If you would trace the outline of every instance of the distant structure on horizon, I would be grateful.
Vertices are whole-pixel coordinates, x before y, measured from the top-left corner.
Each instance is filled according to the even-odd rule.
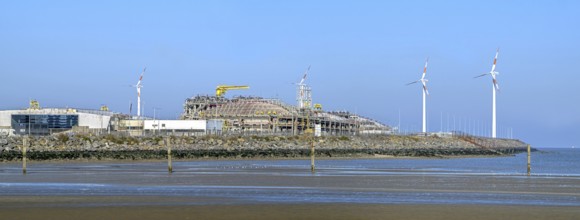
[[[305,81],[307,77],[307,75],[310,70],[311,66],[309,66],[303,75],[303,76],[301,80],[297,85],[297,104],[298,108],[303,109],[308,108],[312,108],[312,103],[311,88],[305,84]]]
[[[422,112],[422,133],[425,134],[427,133],[426,124],[426,96],[429,95],[429,94],[426,83],[429,81],[425,78],[429,59],[427,58],[425,63],[424,70],[420,79],[416,81],[408,83],[407,85],[415,84],[420,82],[422,85],[423,103]]]
[[[137,91],[137,116],[138,118],[141,117],[141,92],[143,76],[146,70],[146,68],[144,68],[141,74],[137,83],[132,87],[135,87]]]
[[[37,101],[31,100],[29,109],[21,110],[8,110],[0,111],[0,132],[15,135],[46,135],[62,133],[82,133],[97,134],[112,133],[135,136],[157,134],[190,135],[221,134],[260,135],[264,134],[291,135],[311,134],[315,136],[332,135],[381,135],[394,133],[393,128],[375,120],[345,111],[324,111],[321,104],[312,104],[312,90],[305,82],[312,66],[308,66],[301,79],[296,85],[296,106],[287,104],[277,99],[247,96],[239,96],[231,98],[224,97],[228,90],[250,89],[245,85],[217,85],[215,95],[197,95],[186,99],[183,108],[183,112],[178,120],[160,120],[143,116],[141,108],[141,92],[143,76],[147,68],[141,72],[138,82],[133,86],[137,91],[137,116],[110,112],[107,106],[102,106],[100,110],[86,110],[70,108],[41,108]],[[408,84],[422,83],[422,129],[420,135],[429,135],[446,136],[452,133],[427,133],[427,126],[426,99],[429,94],[426,75],[429,59],[427,57],[421,78]],[[478,78],[489,74],[492,78],[492,137],[496,139],[496,93],[500,89],[496,78],[499,73],[495,71],[499,49],[495,55],[492,67],[490,72],[474,77]],[[400,126],[395,129],[398,134]]]
[[[499,75],[499,72],[495,71],[499,51],[499,47],[496,52],[491,70],[489,73],[482,74],[475,77],[476,78],[482,77],[486,75],[491,75],[492,79],[492,138],[496,138],[496,130],[497,126],[496,121],[496,92],[499,91],[499,86],[497,81],[496,76]]]
[[[222,96],[217,92],[215,96],[199,95],[186,99],[183,113],[180,118],[186,120],[206,120],[216,124],[221,124],[221,132],[233,134],[270,134],[293,135],[314,133],[316,135],[347,135],[370,134],[392,134],[392,128],[373,120],[348,112],[324,112],[321,104],[312,105],[311,90],[305,83],[310,69],[310,65],[304,73],[301,81],[297,84],[297,106],[286,104],[277,99],[270,99],[258,97],[246,97],[240,96],[229,99]]]
[[[329,135],[358,135],[391,134],[392,128],[377,121],[344,111],[325,112],[320,104],[312,105],[311,90],[305,83],[310,65],[298,84],[297,95],[298,106],[294,106],[286,104],[277,99],[269,99],[258,97],[244,97],[240,96],[229,99],[224,96],[228,90],[248,89],[250,86],[239,86],[221,85],[217,86],[215,96],[205,96],[199,95],[185,100],[184,111],[179,120],[161,120],[148,118],[141,115],[141,92],[144,69],[139,78],[137,84],[133,86],[137,89],[137,116],[109,112],[107,106],[102,106],[100,110],[84,110],[69,108],[52,108],[42,109],[36,100],[32,102],[27,110],[16,110],[0,111],[0,131],[6,131],[13,135],[47,135],[63,133],[116,134],[136,136],[161,134],[182,135],[200,135],[211,134],[226,135],[230,134],[241,135],[266,135],[270,134],[281,135],[297,135],[306,134],[318,136]]]

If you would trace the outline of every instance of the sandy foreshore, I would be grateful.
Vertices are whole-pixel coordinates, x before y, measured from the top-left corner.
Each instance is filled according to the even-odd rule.
[[[117,219],[132,220],[155,219],[246,219],[258,220],[283,219],[326,219],[330,220],[343,219],[423,219],[444,220],[487,219],[533,220],[538,219],[562,220],[576,219],[580,218],[580,211],[579,207],[543,206],[528,206],[468,205],[400,205],[356,204],[282,204],[269,205],[265,204],[255,205],[215,205],[193,206],[133,206],[111,207],[41,207],[27,206],[4,208],[5,202],[0,202],[0,216],[4,219],[14,219],[47,220],[51,219],[68,220],[74,220],[81,219],[86,220]]]
[[[138,162],[120,161],[111,163],[101,162],[33,162],[27,175],[22,175],[17,163],[5,163],[0,166],[0,219],[245,219],[526,219],[577,219],[580,215],[580,177],[576,175],[535,175],[515,174],[510,172],[496,174],[498,167],[511,166],[510,160],[519,164],[520,158],[495,158],[435,160],[335,160],[321,161],[316,173],[309,172],[307,160],[263,161],[196,161],[175,163],[175,172],[168,174],[165,162]],[[446,166],[467,168],[463,169],[445,169]],[[483,167],[478,170],[471,170],[475,167]]]

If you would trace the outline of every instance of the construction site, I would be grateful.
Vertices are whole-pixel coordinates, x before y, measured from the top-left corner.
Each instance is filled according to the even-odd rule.
[[[374,120],[344,111],[324,111],[321,104],[313,104],[310,87],[304,83],[308,72],[307,70],[302,79],[297,85],[296,97],[297,105],[286,104],[277,99],[271,99],[259,97],[239,96],[229,99],[224,97],[225,93],[230,90],[249,89],[249,86],[235,86],[223,85],[217,86],[215,96],[207,95],[203,96],[199,95],[185,100],[183,113],[180,119],[185,120],[208,120],[221,122],[221,134],[269,134],[290,135],[313,134],[317,136],[328,135],[353,135],[386,134],[391,133],[391,128]]]
[[[301,135],[306,134],[318,136],[336,135],[341,136],[383,134],[388,134],[392,133],[392,128],[373,120],[345,111],[324,111],[321,104],[313,104],[311,89],[305,82],[309,68],[297,85],[296,94],[296,105],[287,104],[277,99],[247,96],[236,96],[226,99],[225,94],[232,90],[250,89],[245,85],[217,85],[214,95],[199,95],[186,99],[183,108],[183,112],[178,119],[170,120],[163,120],[143,116],[141,106],[141,92],[144,69],[137,84],[133,86],[137,89],[137,115],[110,112],[107,106],[103,106],[98,110],[86,110],[70,108],[41,108],[39,102],[31,99],[29,108],[24,110],[6,110],[0,111],[0,132],[12,135],[49,135],[63,133],[117,134],[130,136],[163,135],[180,135],[184,136],[211,135]]]

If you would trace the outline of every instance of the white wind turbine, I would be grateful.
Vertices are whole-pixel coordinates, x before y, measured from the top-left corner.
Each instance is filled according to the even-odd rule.
[[[421,83],[423,87],[423,99],[422,126],[422,132],[424,133],[428,132],[426,130],[426,95],[429,95],[426,84],[429,81],[425,78],[428,62],[428,58],[427,58],[422,76],[419,80],[406,84],[409,85],[416,83],[421,82]]]
[[[310,107],[311,97],[310,91],[305,82],[308,73],[311,67],[311,65],[310,64],[304,73],[304,74],[301,80],[297,85],[298,85],[298,92],[297,97],[298,107],[301,108],[306,108]]]
[[[141,84],[143,77],[144,73],[146,70],[146,68],[144,68],[142,73],[141,74],[139,78],[139,80],[136,85],[132,86],[135,87],[137,90],[137,115],[139,119],[141,115],[141,102],[140,93],[141,95],[142,82]]]
[[[496,78],[498,74],[500,73],[495,71],[497,59],[499,51],[499,48],[498,48],[495,55],[491,71],[488,73],[482,74],[478,76],[477,76],[473,78],[478,78],[489,74],[492,78],[493,87],[492,88],[492,97],[493,95],[492,102],[492,138],[496,138],[496,91],[499,91],[499,86]]]

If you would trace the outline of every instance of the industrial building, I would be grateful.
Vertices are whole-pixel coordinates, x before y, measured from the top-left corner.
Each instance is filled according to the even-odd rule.
[[[71,131],[91,133],[101,133],[110,131],[110,127],[114,113],[108,111],[98,110],[87,110],[68,108],[49,108],[41,109],[36,101],[32,101],[30,108],[23,110],[4,110],[0,111],[0,130],[4,133],[19,135],[48,135],[62,132]]]
[[[346,135],[369,134],[387,134],[391,132],[391,128],[378,122],[347,112],[326,112],[321,109],[321,106],[313,109],[309,108],[301,108],[286,104],[276,99],[268,99],[257,97],[237,97],[230,99],[218,96],[196,96],[185,100],[184,111],[180,119],[189,120],[219,120],[223,121],[222,133],[227,134],[262,134],[266,133],[286,135],[296,135],[313,132],[315,128],[320,127],[320,135]]]
[[[160,120],[145,118],[139,119],[127,118],[119,120],[117,123],[113,123],[112,127],[115,133],[126,134],[133,136],[162,135],[189,136],[196,136],[208,134],[220,134],[222,121],[209,120]]]
[[[338,112],[327,112],[322,110],[322,105],[312,103],[312,90],[305,82],[310,69],[310,65],[304,73],[302,78],[297,84],[296,97],[297,105],[291,105],[284,103],[277,99],[270,99],[258,97],[246,97],[240,96],[229,99],[224,96],[228,90],[250,89],[247,85],[217,85],[215,96],[207,96],[198,95],[185,100],[183,113],[179,119],[186,120],[222,121],[221,133],[226,134],[263,134],[296,135],[313,133],[317,136],[330,135],[357,135],[388,134],[392,133],[392,128],[373,120],[346,111]]]
[[[336,112],[323,111],[322,105],[312,103],[312,90],[305,82],[310,67],[308,67],[300,82],[296,84],[297,105],[286,104],[277,99],[270,99],[258,97],[246,97],[240,96],[232,98],[225,98],[226,92],[230,90],[249,89],[249,86],[239,85],[217,85],[215,96],[205,95],[198,95],[185,100],[184,110],[179,120],[158,120],[141,116],[140,102],[142,73],[136,86],[137,90],[138,104],[137,117],[111,112],[104,106],[99,110],[85,110],[69,108],[49,108],[41,109],[37,101],[31,101],[29,108],[24,110],[10,110],[0,111],[0,132],[5,132],[16,135],[48,135],[62,132],[103,134],[104,132],[125,135],[137,136],[148,135],[203,135],[207,134],[228,135],[258,135],[262,134],[283,135],[290,135],[313,134],[317,136],[334,135],[358,135],[391,134],[392,128],[373,120],[346,111]]]
[[[72,133],[101,134],[118,134],[135,136],[150,135],[182,135],[189,136],[211,134],[257,134],[297,135],[316,132],[320,135],[330,135],[387,134],[391,132],[391,128],[378,122],[347,112],[324,112],[320,107],[312,109],[300,108],[286,104],[276,99],[268,99],[257,97],[236,97],[231,99],[215,96],[197,96],[186,100],[184,107],[184,112],[179,120],[159,120],[142,117],[132,117],[128,115],[110,112],[106,109],[96,110],[90,110],[70,108],[40,108],[36,102],[32,102],[30,108],[21,110],[0,110],[0,132],[15,135],[48,135],[65,132]]]
[[[40,108],[38,102],[33,100],[28,109],[18,110],[0,110],[0,133],[12,135],[49,135],[61,133],[102,134],[115,134],[136,136],[149,135],[204,135],[208,131],[213,134],[217,134],[221,133],[222,121],[190,120],[154,120],[143,117],[133,117],[124,114],[109,112],[107,107],[103,107],[99,110],[89,110],[70,108]]]

